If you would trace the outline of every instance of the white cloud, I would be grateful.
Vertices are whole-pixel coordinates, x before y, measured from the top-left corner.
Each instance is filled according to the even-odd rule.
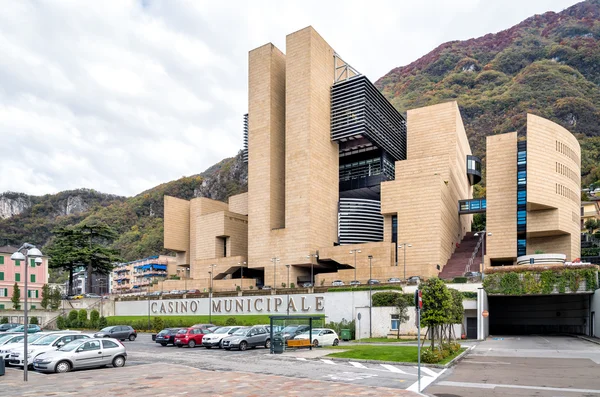
[[[0,158],[0,192],[8,190],[42,194],[83,187],[116,194],[133,195],[164,182],[200,172],[224,157],[235,155],[242,146],[242,116],[247,110],[247,51],[271,41],[285,52],[285,35],[309,25],[314,26],[345,60],[374,81],[393,68],[410,63],[445,41],[471,38],[508,28],[533,14],[560,10],[574,4],[575,0],[520,1],[516,0],[481,0],[365,1],[349,0],[344,2],[259,0],[250,1],[174,0],[107,0],[99,2],[85,2],[74,0],[23,0],[4,3],[0,19],[0,136],[3,148]]]

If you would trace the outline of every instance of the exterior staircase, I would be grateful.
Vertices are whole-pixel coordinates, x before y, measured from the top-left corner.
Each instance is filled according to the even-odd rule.
[[[442,270],[439,277],[443,279],[451,279],[455,277],[462,277],[474,254],[476,249],[480,257],[481,255],[478,244],[481,237],[475,236],[475,232],[468,232]],[[472,266],[471,271],[477,271],[476,267]],[[479,263],[478,258],[475,258],[474,263]]]

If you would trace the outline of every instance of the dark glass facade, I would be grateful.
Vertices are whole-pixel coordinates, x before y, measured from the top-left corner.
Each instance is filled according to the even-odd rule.
[[[521,256],[526,255],[526,251],[527,245],[526,241],[527,219],[527,141],[519,141],[517,149],[517,256]]]

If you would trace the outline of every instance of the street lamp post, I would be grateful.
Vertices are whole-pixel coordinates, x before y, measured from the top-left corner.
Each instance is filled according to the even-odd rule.
[[[409,243],[402,243],[400,247],[402,247],[404,250],[404,279],[406,282],[406,250],[407,246],[410,247],[412,247],[413,246]]]
[[[482,266],[481,270],[482,276],[483,279],[483,274],[485,267],[484,257],[485,247],[485,241],[486,237],[485,234],[487,233],[487,235],[491,237],[491,233],[489,233],[486,232],[488,231],[484,230],[479,233],[476,233],[475,236],[479,236],[481,232],[482,233],[484,234],[482,240],[482,246],[481,250],[482,256],[481,254]]]
[[[209,267],[209,275],[210,279],[209,298],[209,324],[212,324],[212,305],[213,285],[213,270],[216,265],[217,264],[211,264]]]
[[[241,271],[240,285],[240,289],[242,292],[243,294],[243,272],[244,266],[248,263],[246,262],[238,262],[238,265],[240,265]]]
[[[369,262],[370,273],[369,282],[369,333],[371,339],[372,337],[372,261],[373,257],[374,256],[370,255],[368,256]]]
[[[273,271],[274,269],[273,280],[273,289],[276,289],[276,262],[279,262],[280,260],[280,258],[278,257],[274,257],[270,259],[273,261],[273,267],[274,265]]]
[[[290,264],[286,264],[285,266],[287,267],[287,276],[288,280],[287,287],[290,288]],[[289,292],[288,290],[287,297],[287,314],[289,317]]]
[[[34,266],[42,263],[41,259],[42,255],[41,251],[34,245],[25,242],[16,252],[11,255],[11,260],[16,261],[24,261],[24,279],[24,337],[23,341],[24,343],[24,381],[28,381],[28,309],[27,305],[28,283],[28,267],[30,266],[29,262],[30,258],[34,259]],[[25,255],[20,251],[27,250]]]
[[[311,262],[311,274],[310,279],[311,287],[315,288],[314,287],[314,275],[313,268],[314,266],[312,258],[313,257],[317,259],[318,259],[318,253],[314,253],[316,254],[311,254],[307,255],[307,258],[309,258]]]
[[[348,253],[353,254],[354,254],[354,280],[357,280],[357,274],[356,259],[356,255],[357,253],[361,253],[361,250],[360,250],[354,249],[356,250],[352,250]]]

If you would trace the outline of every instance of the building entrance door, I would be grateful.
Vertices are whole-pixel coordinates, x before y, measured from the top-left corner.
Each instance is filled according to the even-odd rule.
[[[467,339],[477,339],[477,318],[475,317],[467,317]]]

